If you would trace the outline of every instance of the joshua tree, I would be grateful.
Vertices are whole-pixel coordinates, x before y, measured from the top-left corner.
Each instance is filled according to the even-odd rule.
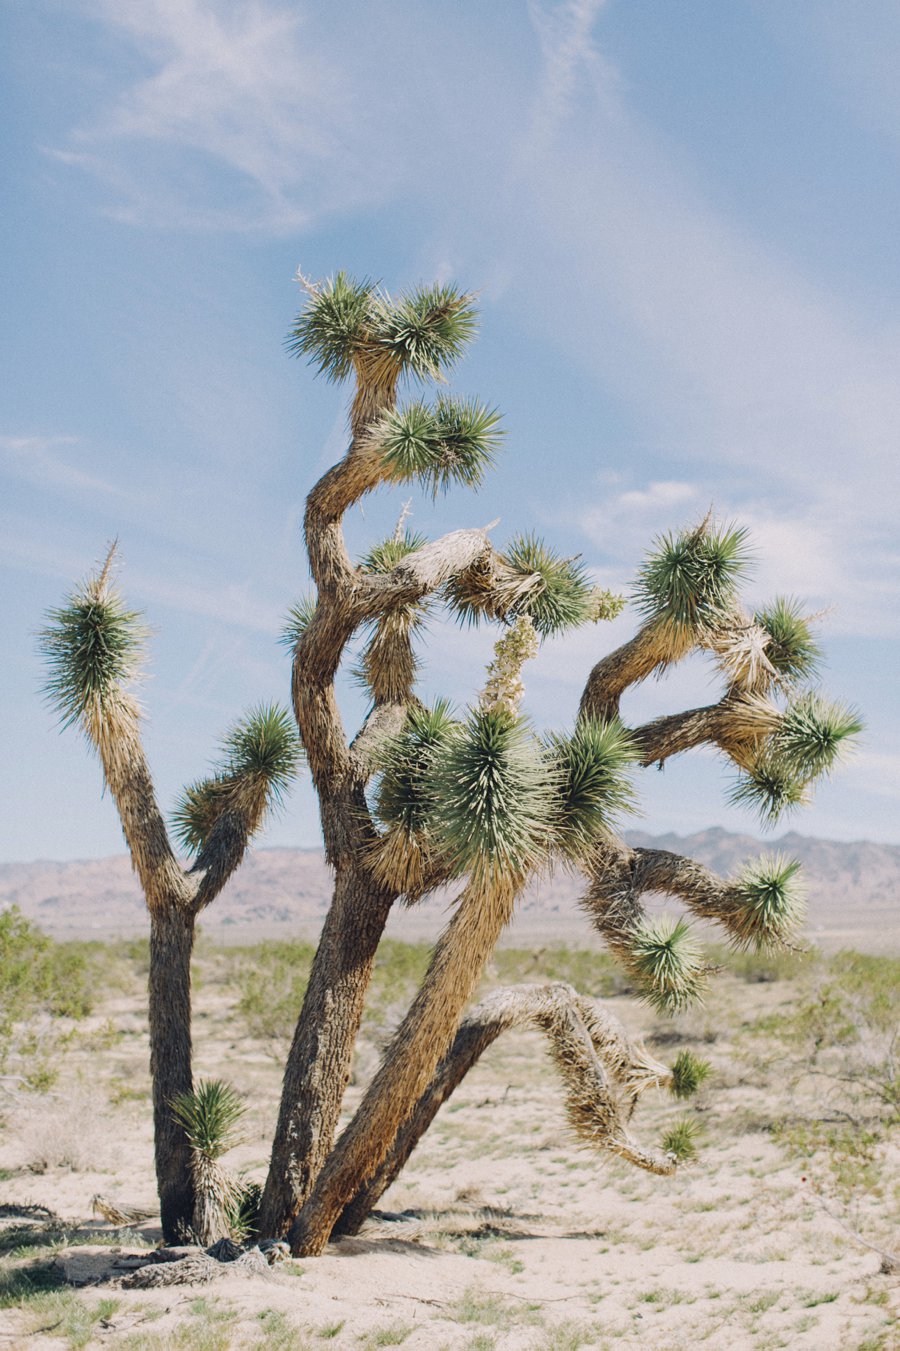
[[[132,687],[140,672],[145,636],[139,615],[129,610],[111,582],[115,545],[103,565],[55,611],[41,637],[50,672],[46,693],[67,726],[78,726],[101,761],[104,778],[117,807],[132,863],[145,895],[150,921],[149,1015],[156,1168],[163,1231],[167,1241],[177,1241],[192,1229],[195,1207],[194,1150],[175,1104],[189,1100],[192,1090],[190,961],[197,915],[212,902],[243,859],[248,844],[299,765],[300,750],[290,713],[275,706],[259,707],[233,727],[223,742],[221,762],[209,776],[188,787],[173,816],[175,832],[194,859],[186,869],[177,859],[156,796],[141,740],[141,711]]]
[[[860,724],[856,715],[801,687],[815,674],[819,647],[797,603],[781,599],[752,615],[741,606],[737,587],[748,558],[745,533],[711,520],[658,540],[637,578],[634,597],[641,624],[631,641],[598,661],[589,674],[573,731],[540,737],[520,711],[522,663],[536,654],[541,638],[616,615],[625,602],[593,585],[582,563],[558,556],[531,534],[496,550],[486,529],[462,529],[430,543],[401,525],[355,564],[348,555],[341,522],[350,506],[381,485],[417,482],[435,493],[455,482],[477,488],[500,442],[499,416],[480,403],[447,396],[396,404],[400,380],[440,381],[470,340],[476,323],[472,298],[451,287],[424,288],[396,298],[342,274],[318,286],[302,280],[308,294],[289,344],[330,380],[352,382],[349,449],[309,492],[304,535],[316,594],[292,611],[287,637],[293,651],[293,707],[319,801],[325,846],[336,883],[286,1068],[280,1113],[260,1218],[260,1232],[290,1236],[294,1253],[320,1253],[333,1231],[355,1229],[404,1161],[439,1106],[481,1052],[505,1027],[528,1021],[545,1029],[565,1081],[570,1120],[581,1137],[655,1172],[671,1173],[675,1159],[637,1146],[626,1127],[640,1091],[653,1081],[686,1093],[704,1071],[696,1062],[659,1066],[600,1009],[563,986],[501,992],[460,1025],[466,1004],[525,884],[554,863],[582,872],[587,882],[582,906],[647,1001],[671,1012],[700,997],[708,972],[686,922],[652,921],[643,905],[648,892],[675,896],[695,915],[720,923],[735,946],[788,943],[802,913],[796,863],[762,858],[729,881],[672,852],[629,848],[615,830],[633,795],[629,772],[706,743],[717,747],[736,767],[734,800],[756,806],[768,822],[800,803]],[[460,886],[455,911],[434,949],[430,967],[350,1125],[332,1144],[373,962],[389,911],[399,898],[410,905],[447,882]],[[466,623],[494,622],[502,629],[485,687],[473,708],[456,719],[443,702],[426,709],[416,698],[414,637],[426,614],[439,603]],[[618,718],[621,694],[697,650],[707,651],[721,672],[723,691],[717,703],[627,730]],[[345,735],[334,684],[350,638],[360,629],[368,634],[360,671],[372,697],[369,715],[352,741]]]
[[[819,648],[802,607],[784,598],[749,614],[738,597],[748,552],[744,532],[711,519],[656,541],[635,582],[638,632],[589,671],[574,729],[539,736],[522,712],[522,668],[546,637],[618,615],[625,601],[594,585],[582,562],[559,556],[531,534],[496,549],[486,528],[461,529],[430,543],[401,524],[356,563],[347,552],[342,521],[350,506],[383,485],[417,482],[435,494],[454,483],[478,487],[500,443],[499,416],[483,404],[442,394],[397,406],[400,381],[440,382],[475,334],[474,300],[450,286],[424,287],[397,298],[341,275],[307,290],[289,345],[331,380],[352,382],[349,449],[308,495],[303,531],[315,593],[293,608],[285,636],[293,654],[292,707],[315,788],[334,888],[285,1070],[280,1112],[256,1232],[290,1239],[294,1253],[320,1253],[334,1231],[354,1231],[401,1168],[440,1106],[491,1042],[507,1028],[529,1024],[544,1031],[562,1078],[569,1121],[581,1140],[663,1175],[691,1145],[685,1131],[660,1152],[640,1146],[628,1126],[638,1098],[653,1083],[686,1097],[705,1075],[704,1064],[682,1054],[671,1069],[655,1062],[602,1007],[562,984],[499,991],[465,1017],[465,1007],[525,885],[555,865],[575,870],[586,879],[582,906],[644,999],[661,1011],[676,1011],[701,997],[709,972],[685,921],[652,920],[644,906],[647,894],[676,896],[691,913],[722,926],[735,947],[789,944],[802,914],[797,864],[779,857],[757,860],[729,881],[669,851],[630,848],[617,831],[634,798],[633,772],[700,745],[713,745],[734,764],[734,801],[755,806],[767,822],[800,803],[860,725],[856,715],[804,687],[815,675]],[[297,763],[296,737],[278,710],[259,710],[229,735],[222,767],[186,791],[174,823],[196,862],[180,867],[158,810],[139,738],[137,705],[128,690],[140,647],[138,623],[111,589],[108,563],[53,618],[44,640],[52,668],[50,693],[67,721],[79,723],[100,755],[151,915],[150,1017],[159,1186],[167,1238],[193,1221],[198,1156],[183,1128],[191,1094],[189,965],[194,919],[238,865],[250,838]],[[375,955],[393,904],[413,904],[448,883],[460,891],[451,919],[435,946],[428,972],[349,1126],[334,1140]],[[417,633],[438,605],[467,624],[494,623],[500,630],[484,687],[472,707],[456,716],[443,701],[426,708],[415,695]],[[710,654],[723,682],[718,702],[629,729],[619,719],[622,693],[699,650]],[[361,630],[366,638],[358,673],[371,695],[370,711],[353,739],[346,735],[334,685],[351,640]]]

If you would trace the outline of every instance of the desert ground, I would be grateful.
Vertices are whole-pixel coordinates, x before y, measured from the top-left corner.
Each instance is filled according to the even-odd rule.
[[[742,956],[715,979],[705,1008],[665,1021],[639,1003],[603,953],[562,946],[503,947],[484,976],[483,990],[516,981],[562,979],[605,1001],[663,1062],[685,1047],[710,1061],[713,1073],[696,1098],[684,1104],[650,1091],[632,1121],[638,1139],[655,1143],[684,1116],[694,1123],[698,1154],[668,1180],[589,1153],[569,1138],[556,1076],[537,1033],[514,1033],[497,1042],[457,1091],[359,1237],[333,1243],[321,1259],[286,1260],[262,1274],[243,1274],[223,1263],[211,1283],[158,1289],[124,1289],[122,1255],[146,1253],[157,1245],[144,995],[146,942],[44,944],[29,960],[30,927],[15,950],[26,958],[7,1027],[0,1108],[0,1344],[11,1347],[222,1350],[233,1348],[553,1349],[606,1347],[851,1348],[867,1351],[898,1346],[900,1156],[897,1149],[898,1087],[895,1055],[900,961],[887,956],[815,952],[804,958]],[[312,950],[305,944],[271,943],[225,947],[207,937],[198,946],[195,984],[197,1073],[233,1083],[246,1101],[245,1140],[225,1161],[259,1179],[264,1177],[283,1060]],[[427,946],[393,940],[380,960],[346,1107],[351,1110],[427,959]],[[119,1205],[147,1209],[151,1217],[120,1230],[92,1212],[97,1193]],[[37,993],[25,990],[33,971],[50,971]]]

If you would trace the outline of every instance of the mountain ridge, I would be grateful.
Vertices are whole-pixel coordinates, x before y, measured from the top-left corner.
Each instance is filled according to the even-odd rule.
[[[870,947],[886,934],[889,946],[900,946],[900,847],[863,840],[847,842],[820,839],[790,831],[771,842],[715,827],[688,835],[631,830],[625,835],[631,844],[687,854],[725,876],[761,853],[784,853],[803,863],[809,895],[809,935],[825,934],[836,941],[864,934]],[[126,854],[98,859],[0,864],[0,910],[14,905],[53,936],[73,938],[139,934],[147,930],[144,901]],[[261,936],[312,937],[322,923],[331,894],[331,875],[320,849],[281,847],[255,849],[203,919],[204,929],[232,941],[252,941]],[[576,932],[585,939],[591,932],[577,904],[583,880],[560,869],[524,893],[515,925],[523,937],[550,935],[572,942]],[[452,892],[447,891],[392,920],[392,930],[400,936],[429,937],[443,921]]]

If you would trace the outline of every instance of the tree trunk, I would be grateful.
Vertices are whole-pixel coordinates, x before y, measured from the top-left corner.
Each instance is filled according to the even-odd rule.
[[[488,1048],[509,1025],[508,1020],[498,1016],[481,1020],[474,1010],[473,1015],[461,1025],[450,1049],[438,1066],[433,1079],[399,1130],[391,1148],[377,1172],[365,1182],[353,1199],[344,1209],[333,1230],[334,1235],[355,1235],[383,1194],[400,1173],[439,1110]]]
[[[338,1142],[289,1233],[293,1255],[320,1255],[342,1210],[380,1166],[393,1143],[398,1130],[430,1082],[439,1061],[450,1047],[464,1008],[501,933],[512,914],[517,890],[502,884],[495,890],[469,885],[451,921],[438,939],[426,978],[394,1038],[355,1115]]]
[[[190,966],[194,935],[194,915],[170,902],[159,902],[151,911],[149,1007],[151,1070],[155,1139],[155,1159],[163,1237],[168,1244],[182,1241],[191,1228],[195,1201],[191,1150],[183,1128],[174,1118],[171,1104],[176,1095],[192,1091],[191,994]]]
[[[350,1077],[352,1057],[375,957],[395,894],[375,887],[368,875],[348,866],[337,870],[334,897],[321,934],[301,1012],[286,1066],[279,1117],[260,1212],[259,1235],[281,1238],[308,1197],[332,1147],[345,1090]]]

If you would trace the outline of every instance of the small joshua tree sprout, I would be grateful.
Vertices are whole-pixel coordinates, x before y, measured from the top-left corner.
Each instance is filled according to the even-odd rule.
[[[240,1125],[246,1110],[236,1091],[229,1084],[216,1080],[200,1080],[192,1091],[177,1095],[172,1104],[173,1115],[184,1129],[190,1146],[195,1196],[194,1211],[190,1228],[197,1242],[205,1247],[224,1237],[230,1237],[234,1217],[240,1215],[243,1189],[239,1178],[227,1171],[220,1162],[222,1156],[241,1142]]]

